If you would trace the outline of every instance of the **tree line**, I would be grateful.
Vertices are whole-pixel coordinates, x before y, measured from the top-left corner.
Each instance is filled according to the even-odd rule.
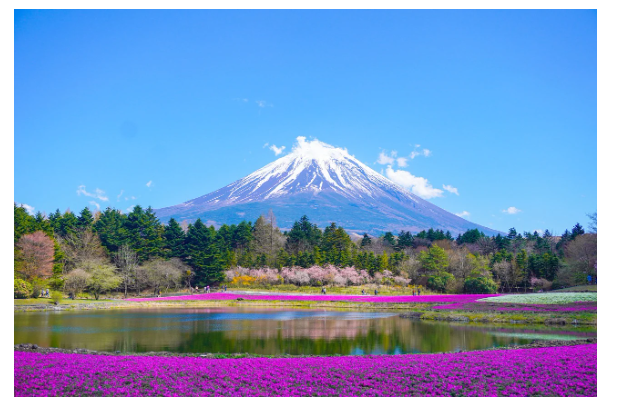
[[[208,226],[199,219],[192,223],[171,220],[163,225],[151,209],[137,206],[128,214],[111,208],[93,213],[86,207],[77,216],[71,211],[29,215],[24,208],[14,205],[14,287],[16,296],[36,295],[44,287],[67,291],[71,296],[87,290],[96,298],[111,290],[139,294],[147,289],[157,294],[161,290],[219,284],[225,281],[228,269],[274,269],[281,278],[282,268],[353,268],[365,282],[386,282],[396,277],[409,280],[398,282],[422,285],[433,290],[447,292],[548,287],[577,283],[581,277],[597,274],[597,265],[591,251],[592,243],[597,244],[597,234],[585,232],[580,223],[559,237],[552,236],[550,231],[518,234],[513,228],[506,235],[487,236],[475,228],[453,238],[449,231],[429,229],[415,234],[405,230],[397,234],[391,232],[372,238],[366,233],[356,241],[335,222],[321,230],[304,215],[285,233],[278,228],[272,211],[253,222],[244,221],[236,225]],[[357,277],[345,275],[336,279],[350,279],[351,285]],[[286,279],[301,279],[302,272]],[[311,273],[321,273],[315,269]]]

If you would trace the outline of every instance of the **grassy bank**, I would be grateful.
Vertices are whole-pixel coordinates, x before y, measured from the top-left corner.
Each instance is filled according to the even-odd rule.
[[[422,309],[402,316],[426,320],[443,321],[478,322],[479,323],[501,323],[524,324],[579,325],[597,325],[597,314],[589,312],[570,312],[566,313],[556,312],[552,313],[542,312],[482,312],[451,310],[426,310]]]

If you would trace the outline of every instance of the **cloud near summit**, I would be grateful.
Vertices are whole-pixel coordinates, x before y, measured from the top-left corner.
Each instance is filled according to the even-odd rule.
[[[425,178],[416,176],[405,170],[393,170],[390,164],[386,170],[386,175],[390,180],[424,199],[429,199],[442,196],[443,192],[441,189],[434,188]]]

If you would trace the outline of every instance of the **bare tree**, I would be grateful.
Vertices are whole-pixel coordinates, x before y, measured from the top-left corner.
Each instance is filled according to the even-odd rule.
[[[65,256],[64,271],[69,273],[73,268],[83,267],[90,264],[89,262],[104,262],[106,259],[105,251],[101,244],[99,237],[91,229],[87,229],[75,234],[71,234],[60,239],[59,244]]]
[[[590,221],[588,225],[589,232],[592,233],[596,233],[597,235],[597,212],[594,212],[596,213],[586,215],[589,217]]]
[[[253,250],[256,255],[263,254],[273,257],[279,249],[283,248],[284,243],[284,236],[276,226],[276,220],[271,210],[268,217],[268,221],[262,216],[259,217],[255,223],[253,231]]]
[[[117,252],[114,255],[114,260],[116,265],[119,269],[124,290],[124,295],[127,299],[128,291],[128,287],[134,283],[137,268],[139,263],[137,253],[126,244],[119,247]]]
[[[593,276],[594,280],[597,275],[597,234],[590,233],[577,236],[574,240],[568,243],[565,248],[565,255],[567,263],[573,272],[582,274],[585,276]]]
[[[495,253],[496,249],[496,244],[493,238],[491,237],[483,237],[479,239],[476,242],[479,249],[483,255],[489,255]]]
[[[449,262],[448,272],[452,273],[458,281],[463,282],[471,273],[474,268],[473,262],[470,256],[474,256],[464,247],[456,249],[447,251],[448,258]]]
[[[515,291],[520,283],[524,280],[520,270],[518,270],[515,260],[511,261],[504,261],[498,262],[493,265],[492,270],[494,276],[499,282],[502,289],[508,291]]]
[[[145,278],[152,289],[154,294],[157,296],[162,288],[168,289],[171,287],[177,288],[179,286],[184,273],[189,269],[178,259],[171,259],[167,261],[159,258],[152,258],[137,269],[143,273]]]

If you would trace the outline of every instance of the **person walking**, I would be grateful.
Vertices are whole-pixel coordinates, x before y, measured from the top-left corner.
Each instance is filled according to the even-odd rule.
[[[379,294],[378,293],[377,289],[375,289],[375,295]]]

